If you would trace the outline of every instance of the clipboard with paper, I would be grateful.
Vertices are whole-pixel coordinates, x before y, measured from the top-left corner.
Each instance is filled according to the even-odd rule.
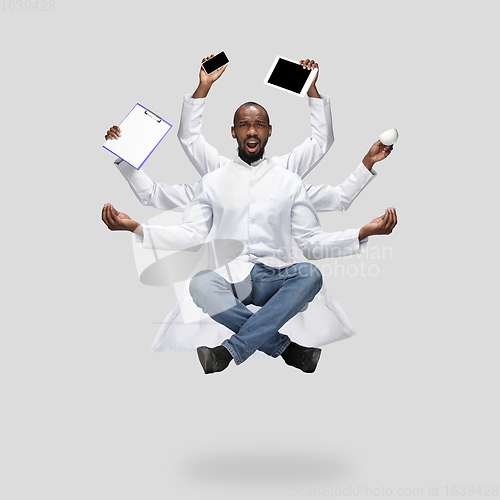
[[[120,124],[121,136],[119,139],[108,139],[103,146],[104,148],[139,170],[160,143],[171,128],[173,126],[164,120],[159,116],[143,106],[137,103]]]

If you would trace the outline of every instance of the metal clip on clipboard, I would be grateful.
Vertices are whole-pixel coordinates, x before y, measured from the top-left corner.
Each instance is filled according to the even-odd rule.
[[[151,111],[147,109],[146,108],[144,113],[148,116],[154,119],[159,123],[161,123],[162,120],[163,119]]]

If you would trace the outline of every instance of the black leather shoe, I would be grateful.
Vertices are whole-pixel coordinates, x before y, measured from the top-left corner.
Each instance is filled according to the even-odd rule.
[[[321,352],[321,348],[310,348],[301,346],[293,342],[292,341],[281,355],[284,359],[285,363],[301,370],[306,373],[314,373],[320,358]]]
[[[214,348],[211,348],[204,346],[197,348],[198,357],[205,373],[208,374],[223,371],[233,359],[229,351],[223,346],[218,346]]]

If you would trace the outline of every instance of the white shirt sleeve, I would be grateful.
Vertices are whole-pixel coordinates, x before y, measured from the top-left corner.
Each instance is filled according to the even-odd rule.
[[[207,142],[201,133],[202,123],[202,116],[205,106],[206,98],[193,99],[190,94],[184,96],[178,133],[177,135],[183,149],[189,159],[196,169],[202,176],[210,172],[227,164],[230,160],[220,155],[216,149]]]
[[[370,172],[362,162],[356,169],[344,182],[336,186],[333,186],[325,184],[321,185],[316,185],[304,184],[308,195],[314,207],[317,212],[338,211],[346,211],[367,185],[376,178],[377,173],[373,168]]]
[[[291,223],[292,235],[306,258],[313,260],[335,257],[340,257],[364,252],[368,237],[359,242],[359,229],[352,229],[331,233],[325,232],[321,229],[317,215],[302,183],[301,182],[298,191],[294,199],[291,212]]]
[[[330,102],[330,97],[321,95],[321,99],[315,98],[308,98],[310,111],[311,123],[311,136],[306,139],[301,145],[297,147],[290,153],[281,157],[277,157],[272,159],[272,161],[297,174],[303,178],[318,164],[328,151],[333,144],[334,140],[333,127]]]
[[[166,210],[182,211],[193,199],[199,185],[199,181],[191,184],[184,184],[170,185],[153,182],[142,169],[138,170],[126,162],[119,159],[114,163],[128,182],[133,192],[142,204],[148,206],[152,206],[159,209]]]
[[[213,213],[211,204],[203,185],[203,180],[200,182],[194,198],[187,206],[184,211],[182,223],[179,225],[166,227],[158,226],[152,226],[142,225],[144,236],[135,234],[137,243],[140,248],[176,251],[189,249],[202,244],[211,230],[213,221]]]

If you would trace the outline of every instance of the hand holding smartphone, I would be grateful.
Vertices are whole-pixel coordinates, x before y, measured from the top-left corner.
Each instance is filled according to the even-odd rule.
[[[222,51],[217,54],[206,61],[202,62],[202,66],[206,74],[209,75],[215,71],[219,69],[229,62],[229,60],[226,55],[224,51]]]

